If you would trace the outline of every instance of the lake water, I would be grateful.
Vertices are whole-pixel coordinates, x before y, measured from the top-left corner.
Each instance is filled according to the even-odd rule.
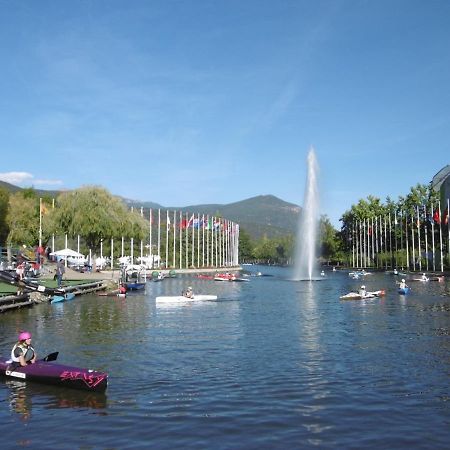
[[[408,297],[397,295],[394,276],[382,273],[367,276],[364,282],[369,290],[386,289],[386,297],[359,301],[340,301],[339,296],[358,288],[360,282],[350,279],[347,272],[327,272],[323,280],[312,282],[291,282],[288,269],[252,266],[250,271],[260,271],[271,276],[251,277],[247,283],[215,282],[186,275],[156,283],[149,282],[145,293],[130,294],[126,299],[85,295],[67,303],[45,304],[0,315],[0,347],[8,354],[19,330],[26,329],[32,332],[34,345],[41,355],[59,350],[59,363],[106,371],[109,375],[109,385],[105,395],[88,393],[31,383],[0,380],[0,428],[3,448],[56,449],[363,449],[442,449],[450,446],[450,402],[449,385],[450,363],[450,286],[448,282],[410,283],[414,289]],[[155,303],[156,295],[177,295],[190,284],[196,293],[217,294],[217,301],[161,305]]]

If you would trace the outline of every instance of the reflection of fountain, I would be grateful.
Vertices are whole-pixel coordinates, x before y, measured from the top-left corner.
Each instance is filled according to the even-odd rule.
[[[314,150],[312,146],[307,156],[308,168],[304,198],[303,210],[300,216],[298,229],[296,246],[294,280],[312,280],[316,254],[316,243],[319,203],[317,182],[318,166]]]

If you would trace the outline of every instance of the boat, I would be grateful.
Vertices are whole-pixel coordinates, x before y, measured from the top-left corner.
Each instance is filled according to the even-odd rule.
[[[200,279],[203,279],[214,280],[214,276],[210,275],[200,274],[199,273],[196,277]]]
[[[117,290],[113,291],[105,292],[100,292],[96,294],[99,296],[110,296],[124,298],[126,297],[126,293],[121,293]]]
[[[367,294],[369,294],[373,295],[377,297],[385,296],[385,291],[383,288],[382,290],[372,291],[367,292]]]
[[[124,283],[128,292],[128,290],[134,291],[132,290],[141,290],[145,288],[146,284],[147,283],[141,282],[126,282]]]
[[[443,274],[442,276],[431,277],[430,276],[429,281],[434,281],[443,282],[445,278]]]
[[[412,288],[406,287],[404,288],[398,288],[398,293],[402,295],[406,295],[406,294],[410,293],[411,289]]]
[[[365,296],[361,296],[359,293],[353,292],[351,292],[347,294],[339,297],[341,298],[339,299],[346,300],[361,300],[370,298],[374,298],[377,296],[375,295],[367,292]]]
[[[245,278],[236,277],[236,275],[235,274],[225,273],[223,274],[217,274],[214,276],[214,280],[217,281],[224,281],[243,282],[248,282],[249,280]]]
[[[183,302],[188,301],[186,302],[193,301],[210,301],[217,300],[217,296],[215,295],[206,295],[198,294],[196,295],[195,295],[191,298],[182,295],[174,296],[160,296],[156,297],[156,302]]]
[[[73,293],[66,293],[62,295],[54,295],[51,300],[50,303],[57,303],[72,300],[75,298],[75,294]]]
[[[10,379],[26,380],[65,387],[90,391],[95,392],[104,392],[107,387],[108,375],[103,372],[59,364],[50,361],[56,360],[58,352],[54,352],[43,359],[38,361],[34,364],[30,364],[24,367],[18,366],[10,360],[0,359],[0,375]]]

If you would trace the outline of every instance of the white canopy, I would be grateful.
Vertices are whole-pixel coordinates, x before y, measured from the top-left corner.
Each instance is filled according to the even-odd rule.
[[[73,250],[68,248],[66,248],[61,250],[53,252],[50,253],[51,256],[62,257],[80,258],[84,258],[84,255]]]

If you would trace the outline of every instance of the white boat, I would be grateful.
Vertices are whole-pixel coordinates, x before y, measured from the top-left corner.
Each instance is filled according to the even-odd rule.
[[[339,299],[346,300],[359,300],[376,297],[377,296],[371,293],[367,293],[365,296],[361,296],[359,293],[353,292],[351,292],[347,294],[339,297],[341,298]]]
[[[217,296],[215,295],[204,295],[199,294],[195,295],[191,298],[182,295],[174,296],[160,296],[156,297],[156,301],[159,302],[181,302],[202,301],[208,301],[217,300]]]

